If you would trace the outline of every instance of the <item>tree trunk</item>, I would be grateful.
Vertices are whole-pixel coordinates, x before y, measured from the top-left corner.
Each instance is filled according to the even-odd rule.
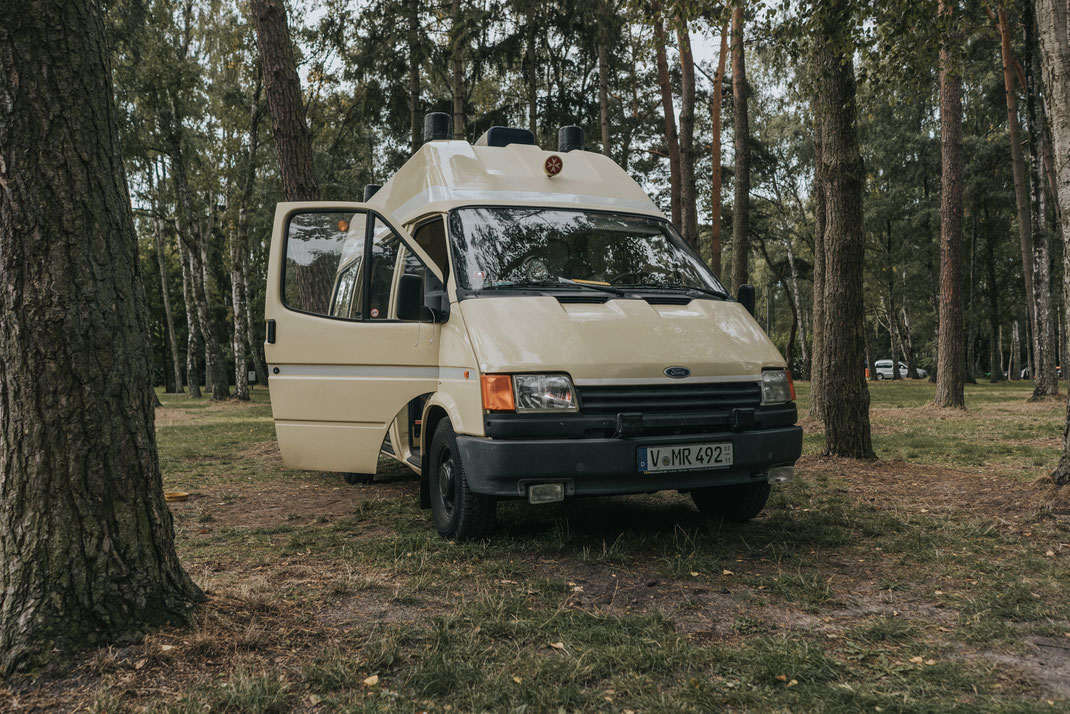
[[[162,208],[158,197],[159,183],[155,176],[156,167],[154,162],[149,172],[150,180],[150,187],[153,198],[153,229],[154,243],[157,256],[161,282],[161,288],[167,333],[171,354],[171,359],[174,377],[174,393],[180,393],[184,391],[183,386],[180,353],[175,333],[167,274],[164,233],[164,220],[160,214]]]
[[[536,50],[536,37],[537,29],[535,16],[536,4],[533,0],[529,0],[526,10],[526,44],[525,75],[527,88],[528,118],[529,129],[537,138],[537,83]],[[599,48],[599,71],[602,72],[604,45],[604,39]]]
[[[597,59],[598,67],[598,81],[600,120],[602,153],[607,156],[611,156],[610,133],[610,124],[608,98],[609,69],[608,64],[608,24],[612,15],[613,9],[610,5],[610,0],[599,0],[598,5],[599,10]]]
[[[721,25],[721,35],[717,69],[714,80],[711,102],[712,136],[711,146],[712,164],[711,207],[711,252],[710,265],[716,277],[720,280],[722,273],[722,253],[721,230],[722,198],[722,118],[723,83],[727,52],[728,23]]]
[[[680,151],[666,51],[666,36],[659,2],[651,4],[654,17],[654,29],[657,71],[664,119],[665,134],[670,164],[670,176],[671,210],[672,222],[678,229],[682,228],[681,179],[680,172]]]
[[[1035,21],[1032,3],[1026,1],[1022,20],[1025,27],[1025,59],[1027,119],[1029,126],[1029,148],[1030,152],[1032,252],[1035,303],[1034,308],[1035,317],[1033,339],[1034,390],[1032,400],[1058,394],[1058,380],[1056,375],[1054,314],[1052,305],[1050,263],[1044,163],[1044,146],[1046,117],[1042,105],[1042,93]]]
[[[256,158],[259,146],[259,126],[261,115],[261,87],[258,83],[252,101],[249,135],[249,145],[245,159],[245,168],[239,200],[237,223],[230,242],[230,278],[232,294],[233,316],[232,344],[235,368],[235,398],[239,400],[249,400],[248,375],[246,346],[249,342],[248,299],[243,271],[248,258],[248,234],[249,230],[248,211],[255,183],[256,169]]]
[[[824,354],[825,258],[824,238],[826,226],[826,212],[823,171],[822,114],[822,101],[819,92],[815,92],[812,102],[814,118],[814,178],[813,182],[814,212],[813,287],[812,291],[813,313],[813,331],[810,371],[811,389],[810,416],[817,419],[824,419],[824,400],[825,390],[822,381],[824,370]],[[815,54],[814,72],[819,75],[822,67]]]
[[[0,235],[0,420],[0,661],[0,676],[38,663],[54,650],[136,638],[151,625],[192,620],[192,606],[204,597],[182,569],[174,549],[172,517],[164,501],[155,440],[149,318],[139,270],[137,242],[118,137],[103,19],[97,5],[79,0],[19,0],[0,5]]]
[[[938,358],[935,403],[938,407],[964,408],[964,383],[965,373],[962,260],[963,256],[963,173],[964,162],[962,140],[962,81],[959,69],[952,66],[954,61],[949,48],[953,41],[951,37],[946,37],[940,50],[941,140],[941,249]],[[941,0],[939,14],[951,18],[951,9]]]
[[[1063,0],[1036,0],[1035,6],[1045,94],[1049,103],[1055,171],[1057,182],[1057,197],[1064,247],[1064,310],[1070,310],[1066,287],[1070,280],[1065,276],[1070,275],[1070,227],[1070,46],[1068,20],[1069,13]],[[1070,484],[1070,402],[1068,402],[1067,426],[1064,433],[1062,458],[1052,475],[1053,482],[1059,485]]]
[[[172,144],[170,154],[172,179],[174,184],[176,197],[176,214],[180,242],[184,243],[185,255],[189,268],[187,276],[193,302],[195,323],[190,329],[198,331],[205,347],[205,358],[206,386],[210,391],[212,400],[221,400],[229,397],[229,388],[223,364],[222,350],[212,329],[204,275],[203,245],[204,237],[194,214],[192,198],[185,167],[180,135],[172,134]]]
[[[748,88],[746,79],[743,34],[744,12],[742,6],[737,6],[732,13],[732,52],[735,167],[733,218],[733,230],[732,289],[736,290],[748,281],[750,164],[749,145]]]
[[[319,188],[313,166],[311,138],[306,121],[301,89],[284,7],[281,0],[250,0],[250,8],[253,16],[260,56],[264,84],[280,166],[280,173],[284,194],[288,201],[311,201],[319,198]]]
[[[677,33],[681,68],[680,123],[680,179],[681,231],[684,238],[697,251],[699,247],[695,169],[694,129],[695,123],[695,68],[686,16],[678,12],[677,17],[678,28]]]
[[[197,320],[193,297],[192,280],[190,273],[190,266],[186,244],[180,237],[177,242],[180,262],[182,267],[183,296],[185,305],[187,332],[186,372],[188,395],[191,399],[201,397],[200,380],[197,358],[200,347],[200,341],[199,336],[200,330]]]
[[[804,378],[808,377],[809,354],[808,354],[805,318],[798,280],[798,273],[791,239],[786,240],[786,247],[792,285],[791,296],[794,308],[794,313],[797,317],[800,334],[801,362],[804,372],[800,377]]]
[[[967,334],[966,345],[966,363],[965,382],[972,384],[977,384],[976,373],[977,361],[975,344],[977,333],[976,278],[976,261],[978,222],[978,212],[975,204],[971,212],[971,243],[970,248],[966,327]]]
[[[863,271],[864,246],[862,200],[864,172],[857,136],[857,117],[852,52],[849,48],[850,7],[846,0],[829,0],[823,3],[822,24],[816,39],[820,73],[817,82],[821,100],[822,183],[825,202],[824,329],[821,386],[824,392],[825,455],[874,459],[869,422],[869,393],[861,366],[864,360]]]
[[[464,114],[463,79],[462,51],[465,40],[462,25],[461,0],[452,0],[451,11],[451,23],[449,41],[449,51],[451,67],[451,88],[453,108],[453,133],[454,139],[465,139]]]
[[[1013,175],[1018,221],[1018,227],[1028,316],[1030,325],[1035,324],[1035,294],[1033,268],[1033,253],[1030,220],[1030,209],[1029,186],[1022,154],[1020,133],[1018,121],[1016,96],[1014,86],[1013,58],[1011,52],[1011,33],[1005,10],[1002,3],[998,9],[998,25],[1001,37],[1001,49],[1011,151]]]
[[[1008,367],[1008,373],[1010,381],[1017,381],[1020,379],[1021,365],[1021,351],[1019,329],[1019,323],[1015,319],[1012,324],[1012,333],[1009,356],[1007,361]]]
[[[419,0],[407,0],[408,26],[409,91],[410,109],[410,149],[413,154],[420,148],[422,141],[422,118],[420,112],[420,79],[421,57]]]
[[[899,312],[901,319],[900,324],[902,331],[900,338],[905,354],[905,359],[908,368],[907,375],[912,379],[918,379],[917,360],[912,339],[912,334],[910,326],[909,317],[905,307],[900,307]]]

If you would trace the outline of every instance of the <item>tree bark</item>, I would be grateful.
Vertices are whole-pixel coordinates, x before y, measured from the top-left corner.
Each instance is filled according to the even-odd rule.
[[[792,243],[790,236],[786,242],[786,248],[792,285],[791,296],[793,307],[793,312],[797,319],[799,325],[800,339],[801,362],[804,372],[799,376],[806,379],[809,375],[808,373],[809,357],[807,343],[805,316],[799,287],[798,274]]]
[[[688,26],[686,17],[680,12],[679,6],[676,18],[678,26],[677,33],[681,68],[680,121],[680,180],[681,234],[696,251],[699,249],[695,168],[694,128],[695,124],[695,69]]]
[[[939,407],[965,408],[964,387],[965,369],[963,303],[963,206],[962,83],[961,75],[949,48],[955,40],[946,36],[940,50],[941,144],[941,249],[938,356],[935,404]],[[941,0],[939,13],[950,18],[952,10]]]
[[[1014,88],[1014,62],[1011,50],[1011,33],[1004,6],[1002,2],[998,8],[997,21],[1001,37],[1001,51],[1011,150],[1012,166],[1018,221],[1018,228],[1029,324],[1034,325],[1036,320],[1035,307],[1035,291],[1033,269],[1033,253],[1030,214],[1029,186],[1022,154],[1020,132],[1018,120],[1016,94]]]
[[[1007,362],[1009,381],[1017,381],[1020,379],[1021,364],[1021,352],[1019,328],[1018,320],[1014,320],[1012,324],[1012,334],[1011,338],[1010,351]]]
[[[1064,310],[1070,311],[1070,302],[1067,298],[1066,286],[1070,283],[1070,242],[1070,12],[1063,0],[1036,0],[1035,5],[1039,44],[1041,52],[1043,82],[1049,104],[1055,172],[1057,181],[1057,199],[1064,246]],[[1063,440],[1063,454],[1051,477],[1056,485],[1070,484],[1070,402],[1068,402],[1067,422]]]
[[[670,166],[670,190],[672,223],[678,228],[682,228],[681,179],[680,172],[680,150],[670,78],[666,53],[666,36],[659,2],[654,2],[652,6],[657,70],[664,120],[665,134]]]
[[[1048,226],[1044,163],[1045,116],[1041,98],[1042,93],[1034,11],[1030,2],[1025,2],[1022,21],[1025,28],[1025,60],[1027,121],[1029,126],[1029,139],[1031,186],[1031,227],[1034,286],[1034,324],[1033,341],[1034,389],[1031,399],[1039,399],[1058,394],[1058,380],[1056,375],[1054,314],[1052,302]]]
[[[813,182],[814,210],[813,286],[812,290],[813,314],[813,331],[810,368],[811,396],[809,415],[816,419],[824,419],[824,401],[825,391],[823,382],[824,362],[825,250],[824,240],[826,225],[826,206],[824,193],[822,123],[822,101],[819,91],[814,94],[812,102],[814,118],[814,178]],[[820,75],[821,65],[815,56],[814,68],[815,74]]]
[[[284,194],[288,201],[310,201],[319,199],[319,188],[313,166],[311,138],[306,120],[302,93],[284,7],[281,0],[249,0],[255,27],[260,56],[263,79],[280,166],[280,173]]]
[[[863,269],[864,248],[862,198],[864,175],[857,135],[856,89],[850,45],[850,6],[847,0],[829,0],[820,3],[821,27],[816,38],[819,73],[817,84],[820,95],[822,159],[821,172],[825,205],[824,325],[821,387],[825,393],[823,411],[826,438],[825,455],[874,459],[869,422],[869,393],[861,366],[864,360]]]
[[[732,52],[735,168],[733,218],[733,230],[732,289],[736,290],[748,281],[750,163],[748,103],[748,88],[746,79],[743,37],[744,9],[738,5],[732,12]]]
[[[185,242],[179,237],[177,242],[180,262],[182,267],[183,296],[185,305],[187,332],[186,372],[188,392],[188,397],[192,399],[201,397],[200,378],[197,359],[200,348],[200,330],[196,315],[195,302],[193,296],[192,282],[188,252]]]
[[[453,116],[453,133],[454,139],[465,139],[464,114],[463,79],[462,49],[465,41],[462,24],[462,15],[461,0],[452,0],[451,11],[451,23],[449,41],[449,51],[451,67],[451,85]]]
[[[721,34],[717,68],[714,80],[711,102],[712,136],[711,147],[712,169],[711,198],[711,254],[710,265],[716,277],[720,280],[722,273],[722,252],[721,229],[722,199],[722,121],[723,83],[727,53],[728,23],[721,25]]]
[[[139,269],[137,242],[118,137],[103,19],[97,4],[76,0],[17,0],[0,5],[0,254],[0,444],[0,676],[37,663],[58,649],[136,638],[149,625],[190,622],[193,604],[204,598],[180,566],[174,547],[172,517],[164,501],[155,437],[149,320]]]

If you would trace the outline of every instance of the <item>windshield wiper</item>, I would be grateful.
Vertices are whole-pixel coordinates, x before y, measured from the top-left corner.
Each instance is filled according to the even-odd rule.
[[[672,285],[649,285],[631,284],[633,285],[621,286],[635,290],[660,291],[665,291],[698,293],[721,298],[729,298],[730,296],[725,292],[703,287],[694,286]]]
[[[561,283],[574,286],[606,292],[622,297],[627,295],[627,291],[608,285],[603,285],[599,283],[584,281],[579,281],[567,278],[559,277],[558,279]]]

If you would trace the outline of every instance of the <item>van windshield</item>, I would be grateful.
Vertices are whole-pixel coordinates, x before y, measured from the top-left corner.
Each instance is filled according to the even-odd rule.
[[[726,295],[725,289],[667,222],[649,217],[588,211],[530,207],[486,207],[457,209],[450,215],[450,232],[458,285],[468,289],[610,287],[641,289],[678,289]]]

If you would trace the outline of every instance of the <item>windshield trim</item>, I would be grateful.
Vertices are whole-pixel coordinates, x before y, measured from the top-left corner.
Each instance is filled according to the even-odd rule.
[[[690,286],[619,286],[620,290],[627,294],[619,297],[604,292],[609,299],[643,299],[642,294],[688,293],[693,299],[706,299],[736,302],[736,299],[715,275],[706,263],[661,211],[657,214],[626,210],[597,209],[564,205],[533,205],[525,203],[484,203],[480,202],[454,206],[445,214],[447,246],[451,271],[456,276],[454,248],[453,219],[455,213],[461,210],[506,208],[560,210],[582,213],[636,217],[649,219],[668,229],[679,241],[679,247],[694,258],[708,277],[724,288],[723,294],[719,295],[712,290],[707,291]],[[504,285],[478,289],[466,288],[456,281],[455,288],[458,301],[471,298],[490,297],[551,296],[559,290],[572,294],[576,294],[575,285],[564,283],[559,286],[522,286],[512,287]]]

